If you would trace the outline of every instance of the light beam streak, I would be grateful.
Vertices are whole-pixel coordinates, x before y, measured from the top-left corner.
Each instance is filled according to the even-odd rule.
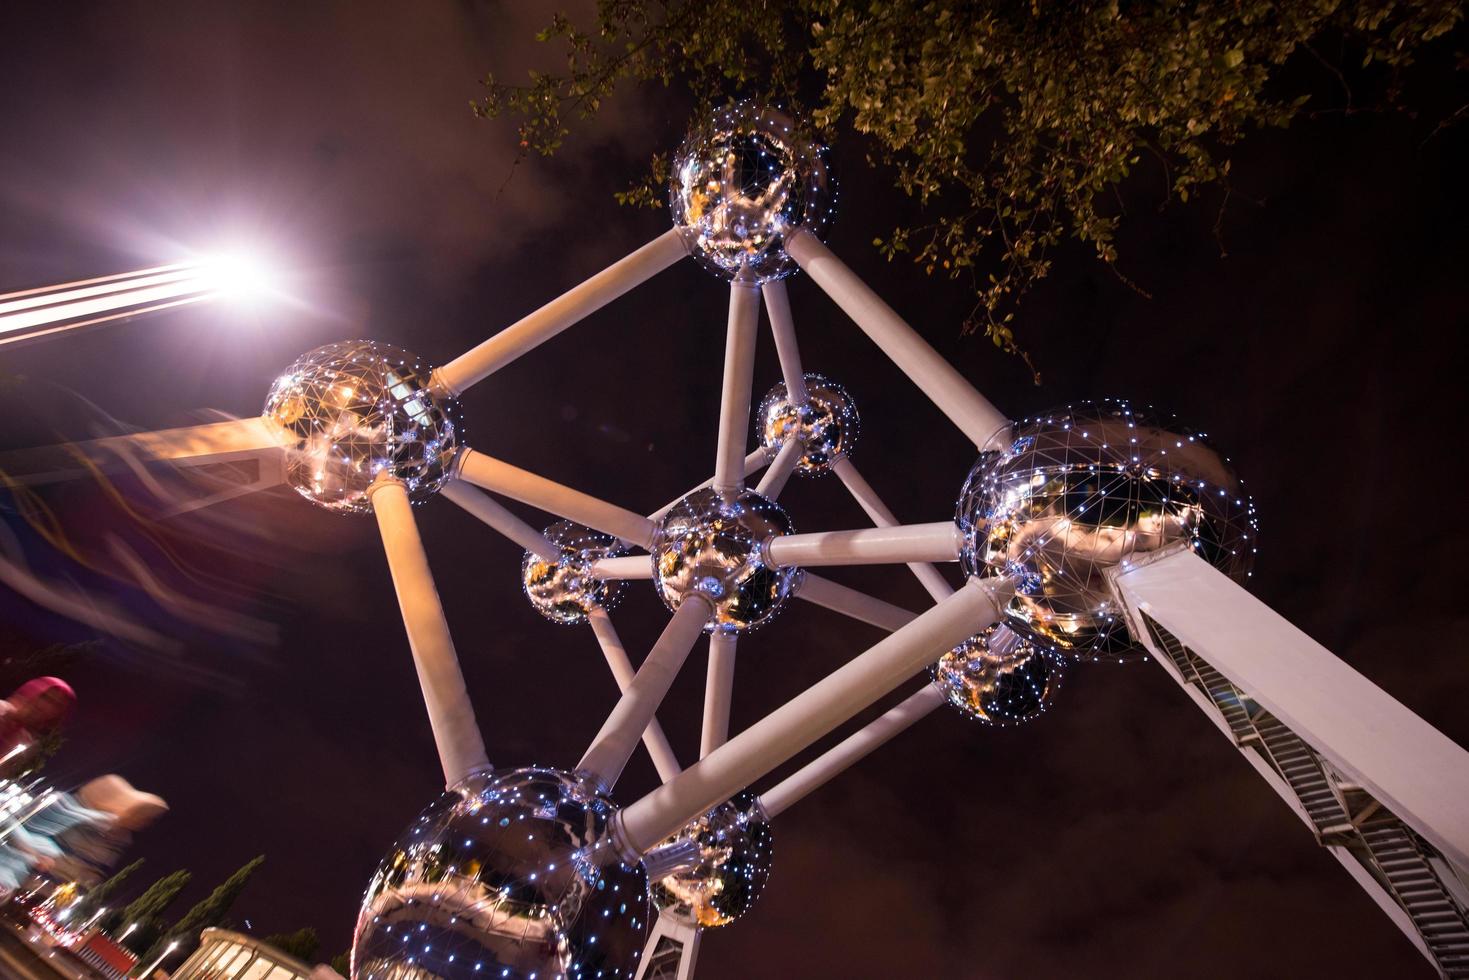
[[[0,294],[0,346],[30,341],[60,333],[174,308],[182,305],[263,291],[263,276],[254,264],[236,257],[222,257],[147,269]]]

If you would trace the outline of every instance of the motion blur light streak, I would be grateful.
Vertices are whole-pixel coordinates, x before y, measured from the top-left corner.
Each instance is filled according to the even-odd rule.
[[[240,253],[229,253],[194,261],[0,294],[0,345],[11,344],[212,299],[226,299],[235,302],[256,298],[269,292],[269,270],[255,257]]]

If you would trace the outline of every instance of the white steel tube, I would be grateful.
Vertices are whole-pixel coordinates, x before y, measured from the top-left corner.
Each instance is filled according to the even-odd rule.
[[[379,478],[368,491],[375,514],[447,785],[452,787],[474,772],[488,768],[489,764],[448,627],[404,485],[396,480]]]
[[[434,370],[432,377],[435,389],[455,397],[469,387],[675,263],[687,253],[678,231],[670,230],[467,352]]]
[[[796,339],[787,290],[784,280],[776,279],[762,285],[764,301],[788,397],[792,404],[799,405],[808,399],[802,364]]]
[[[625,693],[634,678],[635,674],[624,647],[605,609],[596,607],[588,612],[588,620],[620,691]],[[642,741],[661,780],[665,783],[681,772],[681,767],[661,726],[655,718],[642,733]]]
[[[750,417],[751,391],[759,313],[759,296],[753,284],[735,280],[731,285],[717,449],[713,486],[721,492],[743,488],[743,471]]]
[[[930,683],[873,721],[761,795],[760,804],[768,817],[773,818],[826,783],[929,714],[946,700],[941,689]]]
[[[859,504],[877,527],[896,527],[900,522],[858,471],[848,456],[839,456],[833,463],[832,467],[851,495]],[[936,602],[952,593],[953,589],[938,570],[930,563],[910,563],[908,566],[920,583]]]
[[[460,480],[450,480],[441,489],[441,494],[524,549],[549,562],[558,562],[562,556],[559,548],[550,542],[543,534],[511,512],[492,497],[467,482]]]
[[[465,448],[459,452],[456,463],[456,477],[489,491],[507,496],[547,512],[646,547],[651,545],[656,526],[647,518],[471,449]]]
[[[770,564],[777,566],[819,566],[882,563],[907,563],[957,560],[960,548],[960,534],[954,522],[936,523],[776,536],[765,547]]]
[[[737,638],[734,634],[716,633],[709,637],[709,656],[701,733],[700,759],[728,741],[731,703],[737,648]]]
[[[793,437],[787,439],[782,443],[774,461],[766,471],[756,488],[757,492],[773,500],[777,498],[795,469],[805,450],[805,444],[800,440]]]
[[[917,614],[877,598],[806,571],[803,575],[796,597],[891,632],[899,629],[916,618]]]
[[[660,704],[699,636],[711,613],[711,604],[702,595],[694,594],[687,597],[675,612],[577,767],[599,779],[608,790],[614,787],[641,735],[653,720]]]
[[[651,555],[631,555],[598,559],[592,563],[592,574],[602,579],[649,579],[653,577],[653,559]]]
[[[623,810],[613,821],[619,851],[625,855],[645,852],[715,804],[724,801],[774,767],[780,765],[922,669],[957,644],[997,619],[1008,581],[970,579],[963,588],[745,730],[669,782]]]
[[[1004,439],[1002,431],[1010,422],[851,270],[812,234],[802,228],[787,238],[787,252],[838,305],[957,427],[980,449],[1000,448]]]
[[[774,457],[775,453],[762,446],[747,454],[744,461],[744,477],[747,479],[771,462]],[[648,516],[654,523],[659,521],[682,499],[692,493],[710,486],[714,483],[712,476]]]

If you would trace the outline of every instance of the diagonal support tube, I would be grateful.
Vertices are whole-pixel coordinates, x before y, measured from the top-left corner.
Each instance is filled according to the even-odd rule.
[[[763,297],[789,401],[796,406],[804,403],[808,397],[806,389],[802,364],[796,339],[787,290],[784,280],[773,280],[762,285]]]
[[[559,548],[548,540],[543,534],[514,514],[489,495],[463,480],[450,480],[441,489],[441,494],[524,549],[549,562],[559,561],[562,556]]]
[[[431,383],[438,392],[451,397],[457,396],[469,387],[672,265],[688,253],[677,231],[670,230],[467,352],[434,370]]]
[[[846,455],[840,456],[834,462],[832,467],[851,495],[877,527],[893,527],[901,524]],[[938,570],[930,563],[910,563],[908,566],[920,583],[935,601],[939,601],[952,593],[953,589]]]
[[[618,685],[620,691],[626,693],[634,678],[635,674],[623,645],[606,610],[599,607],[591,610],[588,615],[588,621]],[[661,726],[655,718],[648,725],[642,734],[643,743],[649,754],[661,781],[666,782],[681,773],[681,767]]]
[[[961,543],[959,530],[953,522],[936,523],[776,536],[765,547],[768,563],[780,567],[954,561],[958,559]]]
[[[945,702],[945,695],[936,684],[931,682],[884,714],[761,795],[759,802],[767,817],[771,819],[811,793],[932,712]]]
[[[660,704],[692,649],[713,610],[708,600],[699,594],[691,594],[679,606],[577,767],[595,777],[609,791],[616,783],[641,735],[652,721]]]
[[[849,268],[810,232],[802,229],[787,238],[787,251],[794,260],[958,428],[981,450],[1000,448],[1010,421],[985,398]]]
[[[731,701],[737,649],[736,634],[716,633],[710,636],[707,675],[701,734],[700,757],[704,757],[728,740]]]
[[[777,498],[797,466],[805,450],[805,445],[801,440],[794,438],[787,438],[781,445],[775,459],[766,472],[757,486],[757,492],[773,500]]]
[[[751,390],[753,378],[754,355],[759,317],[759,294],[753,284],[737,280],[731,284],[718,439],[713,486],[720,491],[738,490],[743,487],[745,449],[750,421]]]
[[[447,785],[451,787],[475,772],[490,768],[453,643],[414,518],[406,488],[398,480],[378,478],[368,492],[374,510]]]
[[[656,525],[648,518],[573,489],[474,450],[463,448],[456,459],[456,477],[490,492],[502,494],[542,510],[648,548],[652,543]]]
[[[796,597],[888,631],[896,631],[917,617],[916,613],[806,571],[796,593]]]
[[[689,820],[731,796],[773,768],[785,762],[963,640],[997,619],[1010,587],[1009,581],[971,579],[963,588],[739,734],[670,781],[614,816],[614,836],[620,853],[626,858],[645,852],[684,826]]]

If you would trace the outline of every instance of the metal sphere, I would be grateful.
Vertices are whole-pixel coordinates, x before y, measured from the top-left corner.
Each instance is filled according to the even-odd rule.
[[[859,417],[853,400],[844,387],[816,373],[805,373],[807,399],[800,405],[795,404],[790,400],[784,381],[778,383],[760,402],[757,418],[760,442],[766,449],[776,450],[789,438],[802,439],[806,450],[796,466],[796,472],[810,477],[828,471],[836,460],[850,453],[859,433]]]
[[[600,579],[592,573],[593,563],[599,559],[623,554],[625,550],[613,536],[567,521],[560,521],[545,529],[544,536],[562,552],[559,560],[549,561],[529,551],[525,553],[522,562],[522,582],[525,593],[533,606],[541,615],[555,623],[574,624],[585,622],[590,611],[597,607],[612,609],[622,596],[621,580]]]
[[[763,547],[773,536],[793,533],[793,525],[785,511],[775,502],[749,489],[725,494],[710,487],[694,491],[676,503],[663,518],[653,542],[654,582],[662,601],[674,610],[692,593],[703,594],[715,608],[705,632],[739,633],[761,625],[773,618],[798,584],[799,569],[774,567],[764,562]]]
[[[430,804],[395,843],[371,879],[356,923],[352,953],[353,980],[482,980],[501,977],[576,980],[633,977],[650,920],[647,883],[641,862],[631,866],[618,862],[607,834],[614,806],[586,780],[562,771],[533,767],[469,778]]]
[[[691,254],[709,270],[726,279],[763,282],[784,277],[797,268],[785,250],[786,235],[801,227],[820,237],[831,214],[834,194],[824,148],[804,134],[788,114],[745,102],[718,111],[691,131],[672,160],[670,199],[673,220]]]
[[[1199,556],[1240,582],[1250,576],[1256,548],[1256,510],[1225,457],[1174,421],[1116,399],[1064,408],[1013,424],[1008,450],[983,455],[971,471],[959,499],[956,519],[965,537],[961,560],[968,575],[1013,575],[1017,590],[1006,610],[1011,626],[1039,641],[1091,659],[1121,660],[1146,655],[1132,638],[1103,573],[1176,542],[1187,542]]]
[[[380,472],[401,480],[415,503],[431,496],[448,480],[457,445],[454,402],[438,397],[428,389],[428,373],[415,356],[392,345],[366,340],[328,344],[301,356],[273,383],[262,414],[285,428],[297,441],[287,452],[286,482],[307,499],[332,511],[370,513],[367,491]]]
[[[952,706],[971,719],[998,726],[1019,724],[1032,720],[1048,708],[1059,688],[1065,669],[1065,661],[1049,649],[1042,648],[1002,624],[995,624],[946,653],[931,669],[933,677]]]
[[[698,864],[652,883],[650,893],[661,915],[670,915],[690,925],[707,928],[727,925],[746,914],[752,908],[768,880],[772,857],[772,830],[753,793],[746,790],[692,822],[669,842],[690,839],[698,846]]]

